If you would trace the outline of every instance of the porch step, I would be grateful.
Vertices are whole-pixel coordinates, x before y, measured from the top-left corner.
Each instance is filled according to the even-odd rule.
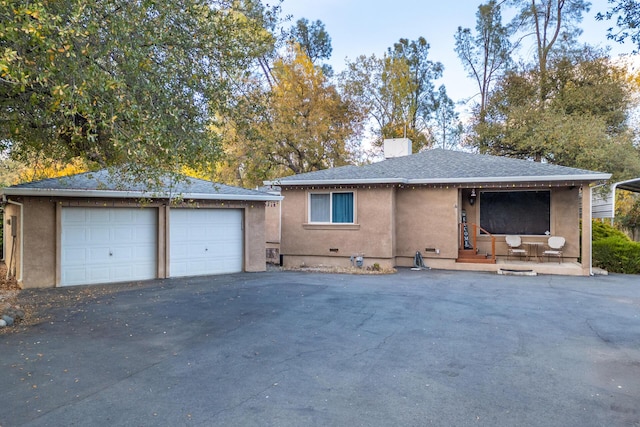
[[[476,253],[476,251],[472,249],[460,249],[458,257],[456,262],[461,263],[466,263],[489,264],[494,264],[497,262],[493,259],[488,257],[488,255]]]

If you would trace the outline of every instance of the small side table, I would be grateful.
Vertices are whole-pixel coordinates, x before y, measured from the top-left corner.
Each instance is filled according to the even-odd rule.
[[[539,253],[539,248],[545,244],[542,242],[522,242],[523,244],[528,246],[528,255],[527,259],[528,261],[531,257],[535,257],[537,263],[541,262],[540,256]]]

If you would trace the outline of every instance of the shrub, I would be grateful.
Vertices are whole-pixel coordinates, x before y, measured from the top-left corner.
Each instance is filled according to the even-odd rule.
[[[640,274],[640,243],[631,241],[627,236],[613,235],[593,241],[593,264],[610,272],[630,274]]]
[[[592,239],[594,242],[600,240],[610,237],[614,237],[615,236],[624,239],[631,240],[623,232],[615,228],[608,224],[598,221],[593,221],[592,226]]]

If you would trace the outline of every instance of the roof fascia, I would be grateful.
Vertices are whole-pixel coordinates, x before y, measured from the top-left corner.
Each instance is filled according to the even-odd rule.
[[[538,182],[561,181],[587,181],[591,182],[609,179],[612,174],[583,174],[581,175],[552,175],[530,176],[496,177],[482,177],[460,178],[436,179],[419,179],[407,180],[411,184],[444,184],[489,183],[512,182]]]
[[[137,198],[166,199],[170,198],[170,195],[166,193],[134,191],[94,190],[64,189],[21,188],[5,188],[0,191],[0,195],[9,196],[27,196],[48,197],[113,198]],[[205,200],[223,200],[246,201],[280,201],[284,196],[266,195],[213,194],[203,193],[177,193],[174,197],[180,197],[184,199]]]
[[[347,179],[343,180],[339,179],[311,180],[292,180],[280,181],[276,180],[272,181],[264,181],[263,185],[283,186],[292,185],[296,186],[325,185],[346,185],[369,184],[405,184],[409,182],[409,180],[402,178],[383,178],[379,179]]]
[[[538,182],[561,181],[585,181],[592,182],[609,179],[612,174],[598,173],[596,174],[566,175],[521,176],[505,177],[482,177],[460,178],[451,178],[441,179],[437,178],[427,179],[411,179],[397,178],[375,179],[356,179],[334,180],[301,180],[271,181],[264,181],[264,185],[293,186],[347,185],[370,184],[461,184],[484,183],[513,182]]]

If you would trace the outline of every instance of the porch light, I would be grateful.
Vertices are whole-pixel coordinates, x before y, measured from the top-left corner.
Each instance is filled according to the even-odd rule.
[[[476,196],[475,187],[470,194],[468,200],[470,205],[474,205],[476,198]]]

